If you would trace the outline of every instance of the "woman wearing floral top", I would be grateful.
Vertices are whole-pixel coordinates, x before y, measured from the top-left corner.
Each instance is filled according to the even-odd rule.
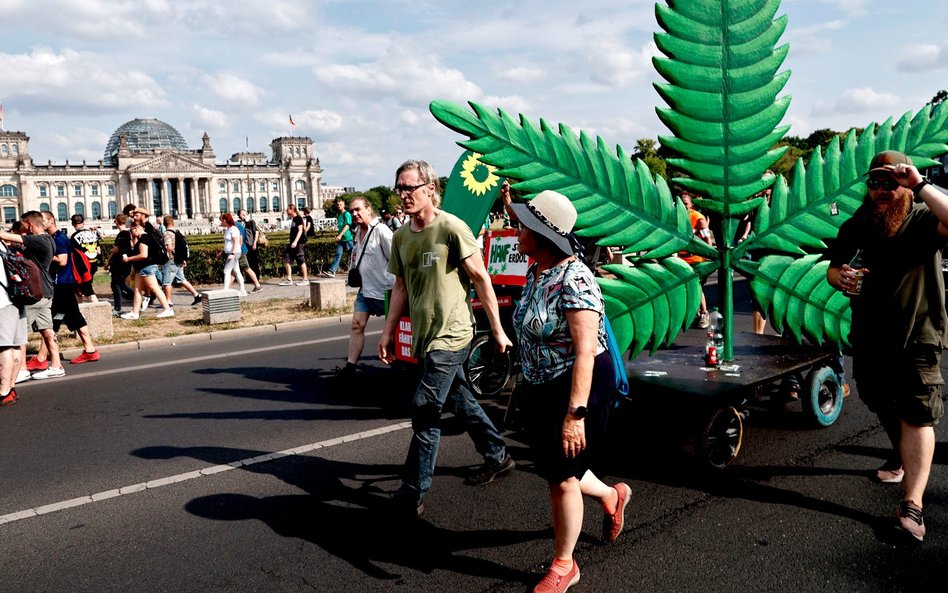
[[[623,530],[624,512],[632,491],[625,482],[608,487],[592,471],[597,447],[603,443],[609,404],[615,381],[605,339],[603,298],[591,271],[572,254],[575,241],[571,234],[578,214],[566,196],[546,190],[525,204],[510,204],[509,187],[505,182],[501,193],[518,227],[519,251],[532,259],[522,297],[513,314],[525,381],[521,400],[526,413],[531,447],[538,471],[549,483],[555,539],[554,557],[548,572],[536,587],[534,593],[562,592],[580,580],[579,568],[572,556],[583,524],[583,494],[597,499],[603,508],[603,540],[614,541]]]

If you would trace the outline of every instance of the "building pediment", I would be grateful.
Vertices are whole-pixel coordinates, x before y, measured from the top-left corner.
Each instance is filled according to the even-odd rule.
[[[203,173],[210,174],[214,173],[214,168],[179,154],[172,153],[160,155],[130,166],[125,170],[131,175],[172,174],[176,173],[185,174]]]

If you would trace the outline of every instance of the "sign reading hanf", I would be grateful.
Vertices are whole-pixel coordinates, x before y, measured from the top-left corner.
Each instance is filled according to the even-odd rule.
[[[488,232],[485,243],[485,265],[494,285],[500,285],[521,286],[525,285],[526,274],[530,262],[528,257],[519,251],[516,231],[511,229]]]

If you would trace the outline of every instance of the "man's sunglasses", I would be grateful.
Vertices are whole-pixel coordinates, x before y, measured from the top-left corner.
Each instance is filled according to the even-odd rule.
[[[883,189],[887,191],[893,191],[899,188],[900,184],[896,180],[892,179],[869,178],[866,182],[866,186],[871,190]]]

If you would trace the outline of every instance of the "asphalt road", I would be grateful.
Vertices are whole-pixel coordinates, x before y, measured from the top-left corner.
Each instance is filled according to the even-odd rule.
[[[343,362],[348,326],[332,323],[304,329],[235,336],[165,349],[111,353],[100,362],[77,367],[62,379],[33,383],[21,391],[21,403],[0,412],[0,492],[0,592],[406,591],[524,591],[538,579],[553,550],[545,485],[535,476],[515,425],[506,432],[519,471],[486,487],[464,487],[463,476],[479,462],[468,437],[448,418],[436,477],[423,520],[409,523],[393,516],[385,506],[386,493],[395,490],[409,437],[405,406],[408,377],[370,361],[359,379],[341,387],[326,379],[328,370]],[[948,581],[943,565],[948,555],[948,448],[942,428],[925,510],[929,533],[923,545],[908,545],[891,527],[900,487],[873,483],[866,478],[885,456],[885,438],[856,396],[851,397],[837,423],[826,429],[809,428],[797,407],[757,411],[748,419],[743,450],[734,467],[711,475],[698,469],[685,449],[666,437],[681,415],[676,407],[640,415],[631,407],[616,416],[605,476],[632,484],[628,529],[616,544],[604,546],[598,542],[600,511],[590,502],[577,555],[583,578],[575,591],[700,592],[945,591]],[[736,316],[738,330],[749,327],[749,315]],[[494,401],[486,402],[492,415],[501,415]]]

